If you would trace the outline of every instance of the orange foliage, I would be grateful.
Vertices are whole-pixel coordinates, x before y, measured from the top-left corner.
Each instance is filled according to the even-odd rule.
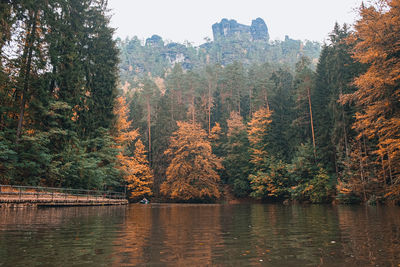
[[[269,125],[271,122],[270,118],[273,113],[268,109],[263,107],[256,111],[253,115],[252,119],[249,123],[248,136],[250,142],[251,148],[251,162],[255,165],[257,169],[264,168],[265,161],[268,155],[267,148],[267,142],[266,138],[267,136]]]
[[[209,139],[213,141],[215,141],[219,140],[222,130],[219,123],[217,121],[216,123],[211,130],[211,132],[209,136]]]
[[[215,156],[212,152],[210,141],[207,138],[207,133],[202,129],[198,123],[177,122],[179,129],[174,133],[170,140],[170,145],[165,154],[171,157],[171,162],[167,169],[167,178],[161,187],[161,193],[174,199],[183,200],[213,198],[220,198],[220,193],[218,187],[220,178],[215,169],[222,169],[221,160]]]
[[[239,133],[243,131],[246,131],[246,128],[243,122],[243,118],[240,116],[238,112],[234,111],[233,110],[230,114],[230,116],[227,121],[228,129],[228,131],[227,136],[230,137]]]
[[[128,110],[125,98],[121,96],[116,99],[116,102],[114,108],[114,113],[116,117],[116,122],[114,126],[115,131],[114,136],[118,148],[126,147],[126,146],[134,141],[139,135],[137,130],[131,130],[131,123],[128,119]]]
[[[394,185],[400,182],[400,56],[400,0],[391,1],[382,1],[383,6],[375,7],[361,7],[360,12],[361,17],[355,26],[356,31],[349,41],[354,42],[355,46],[353,55],[356,60],[369,66],[366,72],[355,79],[354,84],[359,88],[356,92],[343,98],[343,102],[354,102],[359,109],[356,115],[356,120],[353,126],[359,133],[358,139],[365,138],[377,140],[377,146],[372,150],[377,157],[377,164],[381,164],[383,171],[382,175],[384,187],[388,182],[385,177],[390,177],[389,185],[393,188],[387,194],[400,196],[400,190]]]
[[[115,131],[114,138],[117,145],[115,146],[121,151],[117,156],[118,164],[118,168],[122,171],[124,179],[127,183],[127,185],[131,198],[137,198],[152,195],[151,188],[153,181],[153,175],[146,157],[146,152],[143,144],[140,139],[137,140],[135,146],[135,150],[133,154],[129,151],[129,148],[138,137],[138,130],[131,130],[131,123],[128,119],[128,110],[125,99],[124,97],[117,97],[114,112],[117,118],[115,125]]]

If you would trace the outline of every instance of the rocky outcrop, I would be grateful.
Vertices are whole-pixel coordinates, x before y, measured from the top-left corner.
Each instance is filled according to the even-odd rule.
[[[259,18],[253,20],[251,26],[245,25],[239,23],[235,20],[230,20],[223,18],[220,23],[216,23],[212,25],[213,35],[215,41],[221,40],[223,38],[240,37],[245,39],[256,40],[260,40],[269,41],[269,36],[268,29],[263,19]]]
[[[258,18],[254,20],[252,20],[252,23],[250,27],[250,32],[253,39],[254,40],[260,40],[269,41],[269,34],[268,29],[266,24],[262,18]]]
[[[146,46],[157,47],[163,47],[164,45],[164,43],[162,37],[161,37],[157,35],[152,35],[152,37],[151,38],[147,38],[146,41]]]

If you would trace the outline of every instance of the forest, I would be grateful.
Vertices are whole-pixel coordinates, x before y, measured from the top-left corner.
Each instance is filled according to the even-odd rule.
[[[71,188],[127,190],[132,201],[147,197],[160,201],[189,202],[219,202],[230,194],[239,199],[255,199],[265,201],[281,201],[290,200],[309,203],[400,203],[400,0],[383,1],[380,5],[360,6],[358,19],[353,26],[336,24],[320,51],[318,60],[309,57],[319,49],[311,42],[308,55],[301,47],[286,54],[277,53],[284,45],[270,45],[266,53],[253,54],[244,61],[239,57],[223,62],[216,56],[207,57],[208,50],[185,47],[202,60],[189,68],[181,63],[168,64],[151,56],[159,54],[154,46],[127,47],[133,42],[114,38],[106,1],[98,0],[8,0],[0,3],[0,184],[38,185]],[[138,71],[131,64],[138,61],[137,51],[141,52],[139,59],[146,67]]]

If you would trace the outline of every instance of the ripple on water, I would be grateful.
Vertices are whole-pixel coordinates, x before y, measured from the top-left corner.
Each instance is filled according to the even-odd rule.
[[[400,207],[335,206],[313,205],[295,205],[291,206],[254,204],[250,205],[219,205],[161,204],[159,205],[131,205],[127,207],[79,207],[38,209],[0,210],[0,266],[39,266],[43,265],[54,266],[70,265],[93,266],[149,265],[154,266],[205,266],[209,265],[224,266],[318,266],[397,266],[400,262]]]

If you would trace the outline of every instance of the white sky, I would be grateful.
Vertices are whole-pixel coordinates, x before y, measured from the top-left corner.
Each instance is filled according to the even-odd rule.
[[[206,36],[212,38],[212,24],[219,22],[223,18],[234,19],[240,24],[251,25],[251,20],[260,17],[265,20],[272,40],[279,39],[283,41],[285,34],[294,39],[321,41],[325,40],[328,34],[333,28],[335,22],[353,24],[357,16],[356,8],[360,6],[362,0],[200,0],[196,1],[190,0],[109,0],[109,6],[112,15],[111,26],[117,28],[116,35],[122,38],[137,36],[141,39],[145,39],[154,34],[160,35],[165,40],[180,42],[188,41],[196,45],[203,43]]]

